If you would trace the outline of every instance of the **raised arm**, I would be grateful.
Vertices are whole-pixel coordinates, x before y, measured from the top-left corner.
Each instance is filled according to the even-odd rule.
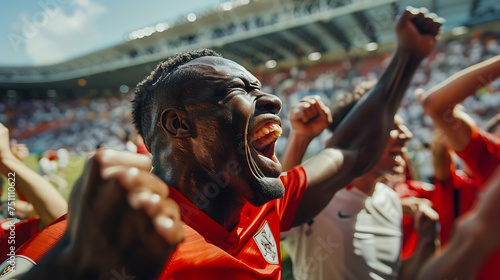
[[[422,9],[407,8],[400,17],[395,28],[397,36],[398,45],[391,62],[373,89],[368,92],[361,98],[335,131],[335,135],[324,150],[303,164],[308,178],[308,188],[295,216],[294,225],[299,225],[308,221],[320,212],[328,203],[336,192],[355,178],[360,176],[369,171],[378,160],[383,150],[393,124],[394,117],[402,97],[408,86],[419,64],[435,47],[437,41],[436,37],[441,24],[433,15],[429,16],[426,10]]]
[[[423,97],[422,104],[427,115],[431,117],[435,126],[443,131],[446,136],[446,144],[455,151],[462,152],[467,146],[471,138],[471,128],[474,124],[467,116],[464,112],[456,109],[456,105],[460,103],[468,97],[474,95],[478,89],[487,85],[496,79],[500,76],[500,55],[460,71],[453,75],[443,82],[430,89],[428,93]]]
[[[12,179],[13,186],[24,194],[30,203],[32,203],[35,210],[39,215],[42,224],[46,225],[67,212],[67,202],[53,186],[53,185],[20,161],[11,151],[9,144],[9,131],[4,125],[0,123],[0,173]]]
[[[373,87],[376,81],[370,81],[357,84],[352,92],[345,93],[337,97],[337,101],[331,110],[323,103],[319,96],[310,96],[303,99],[294,107],[290,111],[289,117],[292,128],[288,139],[286,148],[281,159],[283,170],[288,170],[301,163],[307,148],[311,141],[320,134],[326,128],[333,132],[358,101],[367,91]]]
[[[310,142],[332,123],[332,117],[330,109],[322,102],[319,96],[310,96],[303,99],[294,107],[290,110],[290,120],[292,127],[285,150],[281,159],[282,166],[283,170],[288,170],[295,166],[300,164]]]

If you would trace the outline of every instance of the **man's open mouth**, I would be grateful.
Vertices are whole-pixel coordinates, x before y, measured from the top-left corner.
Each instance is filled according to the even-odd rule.
[[[274,162],[278,162],[276,157],[274,153],[274,144],[281,134],[282,130],[279,124],[275,122],[268,122],[254,132],[251,137],[250,141],[252,145],[257,152],[257,153],[262,155],[274,161]]]

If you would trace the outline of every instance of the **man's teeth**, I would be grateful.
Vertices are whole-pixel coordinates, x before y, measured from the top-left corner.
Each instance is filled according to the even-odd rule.
[[[251,142],[252,142],[265,136],[272,133],[274,137],[272,137],[270,138],[271,142],[275,140],[277,138],[282,134],[282,130],[280,126],[277,124],[270,124],[272,125],[267,125],[260,129],[252,135]]]

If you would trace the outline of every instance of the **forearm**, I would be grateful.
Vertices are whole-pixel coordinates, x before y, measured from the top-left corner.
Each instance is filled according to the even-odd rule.
[[[485,257],[490,253],[492,248],[486,242],[482,242],[481,237],[474,234],[477,230],[475,225],[462,224],[457,227],[453,237],[449,245],[441,254],[436,256],[428,262],[427,262],[418,275],[417,279],[421,280],[459,279],[474,279]]]
[[[486,192],[482,195],[481,200],[469,214],[458,222],[451,240],[447,248],[440,254],[426,264],[419,275],[419,279],[423,280],[434,279],[474,279],[486,257],[499,248],[500,244],[498,237],[500,230],[498,222],[500,199],[500,185],[499,181],[500,173],[497,172],[486,188]]]
[[[475,94],[478,89],[489,84],[500,76],[500,56],[497,56],[477,64],[456,73],[440,84],[430,89],[423,101],[424,108],[431,117],[436,116],[443,116],[444,113],[453,109],[456,104],[460,103],[470,96]]]
[[[16,189],[22,192],[33,205],[34,208],[39,215],[42,223],[46,225],[67,212],[67,203],[64,199],[51,184],[37,173],[25,165],[15,157],[11,156],[5,156],[1,158],[2,164],[2,173],[7,176],[10,173],[15,180],[13,184]]]
[[[281,160],[282,166],[283,171],[289,170],[295,166],[301,164],[304,155],[306,151],[308,146],[313,139],[310,137],[297,134],[292,131],[290,135],[284,152]]]
[[[21,280],[32,280],[44,279],[63,280],[67,279],[82,280],[88,279],[105,280],[114,278],[117,274],[122,275],[123,266],[113,269],[112,263],[116,263],[116,258],[112,257],[106,258],[102,258],[109,250],[102,249],[102,255],[98,256],[94,256],[90,255],[83,250],[71,250],[69,244],[70,244],[68,236],[64,235],[60,241],[48,252],[43,257],[36,265],[21,278]]]
[[[434,170],[434,176],[437,181],[443,182],[447,180],[451,176],[450,171],[450,165],[452,164],[451,157],[444,143],[440,142],[434,141],[432,145],[433,164]]]
[[[361,175],[371,169],[379,157],[387,140],[394,121],[394,116],[399,106],[401,100],[421,60],[420,58],[413,57],[407,52],[398,49],[394,54],[391,63],[383,74],[374,88],[367,93],[361,98],[335,131],[335,135],[328,145],[330,147],[340,147],[348,150],[359,151],[360,158],[358,158],[355,169],[361,172],[357,176]]]

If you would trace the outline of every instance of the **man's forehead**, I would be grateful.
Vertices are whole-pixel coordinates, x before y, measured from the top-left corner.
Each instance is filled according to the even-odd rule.
[[[180,67],[181,68],[186,67],[207,66],[211,68],[220,73],[223,73],[227,75],[241,76],[245,76],[252,80],[256,78],[247,70],[239,64],[231,60],[225,58],[212,56],[205,56],[193,60],[187,63]]]

